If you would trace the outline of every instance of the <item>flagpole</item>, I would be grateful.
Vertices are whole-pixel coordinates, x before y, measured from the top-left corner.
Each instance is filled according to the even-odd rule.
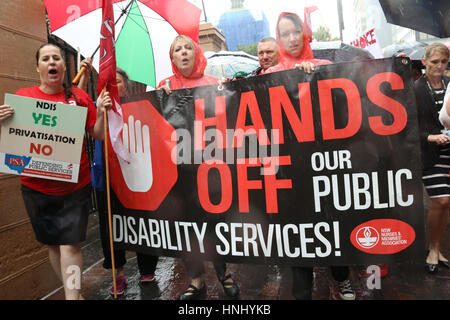
[[[112,228],[111,208],[110,193],[109,165],[108,150],[108,123],[107,112],[104,108],[104,141],[105,141],[104,145],[105,165],[106,181],[107,203],[108,214],[109,234],[110,245],[111,259],[113,280],[114,298],[117,299],[117,289],[115,268],[114,249],[113,245]],[[106,85],[103,91],[104,93],[106,90]]]
[[[343,32],[344,26],[343,13],[342,4],[342,0],[337,0],[338,15],[339,27],[340,36],[340,40],[343,41]]]
[[[82,67],[79,71],[78,73],[72,81],[72,85],[77,85],[79,82],[81,78],[81,77],[85,71],[86,67]],[[126,8],[122,10],[121,14],[117,20],[115,21],[114,25],[116,25],[121,18],[126,14],[131,5],[135,0],[131,0],[133,1],[130,1]],[[92,60],[100,47],[100,44],[96,49],[91,56],[91,58]]]
[[[208,21],[206,13],[205,5],[203,0],[202,1],[203,12],[204,14],[205,22],[209,22]]]

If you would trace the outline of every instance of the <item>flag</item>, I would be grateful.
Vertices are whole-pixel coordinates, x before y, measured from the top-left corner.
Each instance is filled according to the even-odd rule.
[[[318,10],[317,6],[312,6],[308,7],[305,7],[304,10],[304,21],[305,29],[304,31],[308,36],[310,43],[312,40],[312,29],[311,16],[310,18],[311,13],[317,10]]]
[[[114,14],[111,0],[102,0],[102,21],[100,33],[100,53],[98,85],[98,95],[105,87],[109,94],[113,103],[112,109],[108,110],[108,118],[109,134],[112,146],[116,154],[121,158],[125,160],[128,158],[128,153],[121,140],[121,134],[123,127],[123,119],[116,78],[116,66],[115,43],[115,31]]]
[[[187,0],[111,0],[115,14],[115,21],[118,22],[115,27],[116,51],[117,66],[126,71],[130,80],[141,82],[155,88],[160,81],[172,75],[172,66],[168,54],[172,40],[179,34],[186,35],[198,43],[201,10]],[[79,47],[82,56],[90,56],[95,52],[93,59],[93,67],[99,72],[99,52],[97,48],[99,44],[97,34],[92,37],[92,30],[100,30],[102,1],[98,0],[44,0],[48,16],[51,33],[62,39],[75,48]]]

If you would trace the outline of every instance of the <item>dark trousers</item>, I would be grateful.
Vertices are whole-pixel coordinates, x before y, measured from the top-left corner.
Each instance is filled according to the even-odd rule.
[[[292,292],[294,299],[299,300],[312,300],[312,293],[313,271],[313,267],[292,267]]]
[[[292,288],[292,292],[294,299],[299,300],[311,300],[312,298],[313,267],[291,267],[293,280]],[[349,266],[330,266],[332,276],[336,281],[341,282],[349,278]]]
[[[106,269],[112,269],[110,244],[109,227],[106,192],[96,191],[98,203],[99,221],[100,235],[104,258],[103,267]],[[154,274],[158,260],[158,256],[149,255],[140,253],[136,253],[138,267],[141,275],[150,274]],[[114,260],[116,269],[123,267],[126,262],[125,251],[123,250],[114,249]],[[113,211],[117,211],[118,206],[122,206],[112,190],[110,191],[111,198],[111,207]]]
[[[205,273],[204,265],[204,261],[203,261],[199,259],[183,259],[187,273],[192,279],[200,277],[201,275]],[[223,280],[225,276],[226,268],[226,264],[224,263],[213,263],[217,276],[219,280]]]

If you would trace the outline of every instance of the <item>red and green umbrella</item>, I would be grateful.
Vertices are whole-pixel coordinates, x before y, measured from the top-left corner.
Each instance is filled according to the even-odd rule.
[[[184,34],[198,42],[199,24],[201,10],[186,0],[112,0],[114,9],[116,37],[116,53],[117,65],[128,73],[130,79],[155,88],[159,81],[172,74],[169,52],[170,44],[177,34]],[[62,39],[79,51],[85,57],[90,56],[95,52],[93,64],[98,71],[99,54],[97,50],[100,39],[101,13],[101,0],[44,0],[49,19],[51,33]]]

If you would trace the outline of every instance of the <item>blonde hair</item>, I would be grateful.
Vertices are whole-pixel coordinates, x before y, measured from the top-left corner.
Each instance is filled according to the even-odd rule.
[[[173,57],[174,47],[175,49],[175,44],[181,40],[188,43],[194,48],[194,45],[192,39],[187,36],[183,35],[178,35],[173,41],[170,47],[170,56]]]
[[[425,47],[424,58],[424,59],[428,59],[435,51],[439,52],[445,55],[446,55],[447,59],[448,59],[450,55],[449,48],[445,45],[444,44],[439,42],[435,42]]]

